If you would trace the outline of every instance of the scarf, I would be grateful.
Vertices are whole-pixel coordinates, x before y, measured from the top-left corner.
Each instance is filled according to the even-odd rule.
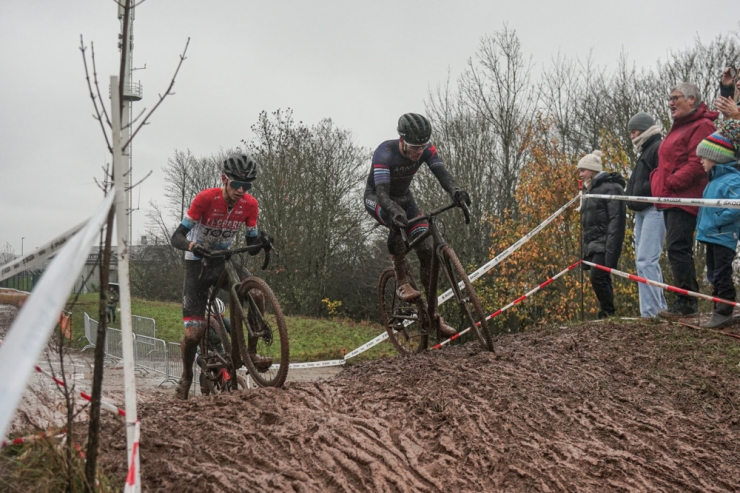
[[[650,127],[632,140],[633,145],[635,149],[636,154],[639,154],[643,151],[642,146],[646,140],[654,135],[658,134],[662,134],[663,130],[661,126],[656,124]]]

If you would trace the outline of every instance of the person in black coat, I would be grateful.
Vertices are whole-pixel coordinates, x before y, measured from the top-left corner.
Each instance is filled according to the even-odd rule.
[[[626,214],[625,204],[622,200],[588,199],[583,201],[581,212],[583,251],[584,259],[611,268],[616,268],[620,257],[625,234]],[[624,195],[625,181],[620,174],[602,171],[601,152],[597,150],[583,157],[577,164],[579,175],[586,189],[586,194]],[[592,287],[600,305],[598,317],[600,319],[615,315],[613,287],[610,274],[601,269],[590,269],[590,279]]]

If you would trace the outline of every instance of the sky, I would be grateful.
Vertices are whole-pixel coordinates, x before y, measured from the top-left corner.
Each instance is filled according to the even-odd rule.
[[[734,0],[710,0],[699,3],[680,0],[498,1],[492,0],[374,1],[284,0],[262,1],[226,0],[146,0],[136,8],[134,34],[134,79],[143,85],[144,99],[134,104],[134,114],[151,109],[168,86],[188,37],[191,43],[174,87],[175,95],[166,98],[133,143],[134,182],[153,172],[134,192],[133,233],[135,245],[146,228],[146,212],[151,201],[162,202],[163,168],[176,149],[204,157],[247,141],[260,112],[292,108],[295,119],[310,125],[329,117],[340,128],[351,130],[356,143],[369,149],[395,136],[397,118],[405,112],[423,112],[429,95],[449,79],[453,84],[475,52],[482,38],[506,27],[517,32],[523,51],[531,56],[535,75],[550,65],[556,55],[584,59],[590,55],[599,66],[613,67],[620,53],[626,52],[638,67],[650,67],[669,53],[692,45],[696,36],[707,41],[719,35],[739,31],[740,10]],[[114,0],[3,0],[0,4],[0,206],[0,251],[8,244],[16,254],[28,253],[89,217],[104,197],[94,180],[102,178],[102,169],[110,159],[99,123],[94,119],[79,48],[81,34],[88,49],[93,43],[101,92],[106,95],[110,76],[118,73],[119,55],[117,41],[120,25]]]

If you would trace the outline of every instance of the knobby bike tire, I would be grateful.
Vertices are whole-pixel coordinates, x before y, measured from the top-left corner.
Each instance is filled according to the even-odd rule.
[[[255,277],[248,277],[237,287],[238,301],[247,315],[247,320],[243,320],[239,310],[232,310],[232,336],[236,338],[241,359],[251,376],[258,385],[264,387],[281,387],[285,382],[289,367],[289,342],[285,319],[276,297],[270,287],[262,279]],[[250,338],[246,324],[259,327],[260,337]],[[257,308],[260,296],[264,302],[264,306]]]
[[[420,298],[413,302],[409,303],[401,301],[396,295],[396,278],[393,266],[382,271],[378,287],[379,308],[382,322],[388,334],[389,339],[400,354],[407,355],[424,351],[428,343],[428,326],[425,322],[427,318],[423,302]],[[408,277],[412,285],[416,290],[416,285],[412,277]],[[403,323],[410,320],[410,324]]]
[[[470,323],[470,325],[478,340],[484,349],[490,351],[494,351],[492,339],[486,320],[486,316],[478,297],[467,275],[455,253],[449,245],[445,245],[441,251],[442,258],[444,263],[449,269],[445,269],[453,277],[449,280],[453,290],[456,294],[455,298],[463,315],[464,320]],[[460,291],[459,284],[461,280],[464,285],[464,291]]]

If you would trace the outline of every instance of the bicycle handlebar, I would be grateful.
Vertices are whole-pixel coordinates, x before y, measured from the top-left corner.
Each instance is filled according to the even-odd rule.
[[[277,256],[279,256],[279,252],[273,246],[272,241],[266,245],[252,245],[233,249],[217,250],[211,252],[211,257],[223,257],[227,259],[232,255],[246,252],[251,254],[253,252],[258,253],[260,249],[265,251],[265,258],[260,270],[265,270],[270,262],[271,251],[274,251]]]
[[[413,224],[420,221],[427,220],[444,212],[450,209],[457,207],[461,208],[465,217],[465,223],[468,224],[470,223],[470,213],[469,209],[466,204],[462,203],[462,204],[451,203],[427,214],[413,218],[408,220],[409,225]]]

